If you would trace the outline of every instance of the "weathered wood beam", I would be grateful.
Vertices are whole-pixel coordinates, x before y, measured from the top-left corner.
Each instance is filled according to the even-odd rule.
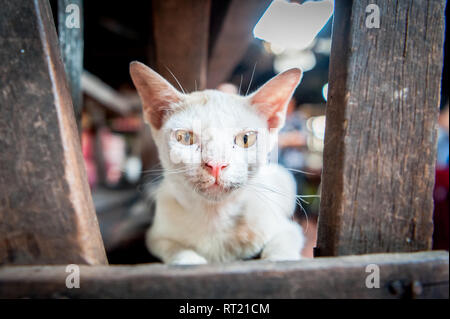
[[[73,106],[78,129],[81,133],[81,118],[83,103],[81,85],[81,77],[83,70],[83,52],[84,47],[83,28],[83,0],[58,0],[57,11],[58,9],[58,31],[61,56],[63,61],[72,98]]]
[[[131,266],[80,266],[79,270],[80,288],[67,289],[66,278],[70,273],[66,272],[66,266],[34,266],[6,267],[0,268],[0,298],[194,298],[362,298],[449,298],[449,257],[447,252],[422,252],[409,254],[388,254],[309,259],[298,262],[283,262],[279,263],[254,261],[226,264],[191,266],[170,266],[159,264],[150,264]],[[373,282],[368,276],[373,274],[373,268],[367,265],[375,265],[379,267],[380,288],[367,288],[366,281]]]
[[[57,36],[48,0],[18,1],[0,0],[0,65],[0,264],[59,264],[63,263],[106,264],[106,257],[88,184],[71,100],[60,55]]]
[[[156,48],[156,65],[157,71],[177,88],[180,86],[175,79],[175,76],[185,91],[190,92],[196,89],[204,89],[206,84],[208,53],[208,41],[211,0],[156,0],[152,2],[154,40]]]
[[[141,103],[138,94],[125,95],[118,92],[100,79],[87,71],[83,71],[81,78],[81,83],[82,91],[97,101],[108,109],[123,116],[124,116],[141,109]]]
[[[345,0],[336,1],[330,69],[324,156],[323,185],[318,230],[318,246],[316,252],[318,256],[331,256],[380,252],[404,252],[430,249],[432,237],[433,191],[437,132],[436,125],[438,114],[444,28],[444,0],[431,1],[425,0],[410,1],[364,0],[358,1]],[[381,17],[380,28],[366,28],[366,7],[373,2],[379,6]]]
[[[270,4],[270,0],[248,0],[244,1],[236,0],[232,0],[228,7],[228,11],[218,36],[215,40],[208,67],[208,88],[215,88],[229,77],[235,67],[243,57],[253,37],[252,32],[255,25],[262,15],[264,11]]]

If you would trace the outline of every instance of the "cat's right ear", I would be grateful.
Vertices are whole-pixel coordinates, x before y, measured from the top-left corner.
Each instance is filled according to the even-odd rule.
[[[165,117],[170,111],[171,105],[179,102],[182,98],[182,94],[177,90],[167,81],[161,76],[150,68],[139,62],[135,61],[130,63],[130,75],[141,99],[143,107],[143,112],[144,120],[156,129],[160,129],[163,123]]]

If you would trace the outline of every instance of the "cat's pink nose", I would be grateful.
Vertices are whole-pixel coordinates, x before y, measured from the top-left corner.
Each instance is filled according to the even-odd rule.
[[[230,164],[226,163],[208,162],[206,164],[205,162],[205,167],[208,172],[217,179],[217,178],[222,171]]]

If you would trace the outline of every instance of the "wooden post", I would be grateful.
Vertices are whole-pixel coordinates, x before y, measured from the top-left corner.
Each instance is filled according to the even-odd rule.
[[[58,33],[62,59],[64,63],[67,79],[71,93],[75,117],[79,131],[81,132],[81,117],[83,105],[81,83],[81,77],[83,70],[83,50],[84,46],[83,33],[83,0],[58,0]]]
[[[153,25],[156,53],[156,63],[157,71],[177,88],[180,86],[175,79],[175,76],[186,92],[190,92],[196,89],[204,89],[206,86],[206,81],[208,54],[208,42],[210,11],[210,0],[156,0],[152,2],[154,27]]]
[[[217,38],[214,42],[208,67],[208,88],[215,88],[229,77],[234,68],[244,55],[253,37],[252,33],[253,29],[257,22],[261,17],[264,11],[270,4],[270,0],[232,0],[229,5],[223,24]]]
[[[345,298],[381,298],[385,299],[416,298],[436,298],[449,299],[449,252],[434,251],[415,253],[381,254],[327,258],[306,259],[300,262],[284,262],[250,261],[220,264],[194,265],[187,267],[176,267],[168,265],[154,264],[127,266],[80,266],[80,289],[67,289],[66,282],[67,274],[65,266],[28,266],[0,267],[0,298],[111,298],[212,299],[216,298],[233,299],[243,298],[248,299],[292,298],[296,299],[311,298]],[[379,267],[379,288],[367,288],[366,283],[369,275],[367,266],[375,264]]]
[[[60,55],[57,36],[48,0],[30,0],[18,1],[0,0],[0,114],[0,264],[65,264],[69,263],[92,264],[105,264],[107,261],[87,180],[70,96]]]
[[[432,219],[433,207],[432,195],[434,179],[438,111],[442,62],[442,53],[444,29],[444,0],[389,1],[385,0],[336,1],[331,56],[324,156],[323,187],[319,220],[317,256],[331,256],[380,252],[395,252],[425,250],[430,249],[433,229]],[[368,28],[365,22],[377,14],[368,4],[377,4],[380,12],[380,28]]]

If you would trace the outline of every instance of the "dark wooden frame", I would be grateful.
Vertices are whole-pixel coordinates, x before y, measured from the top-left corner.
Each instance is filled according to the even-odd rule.
[[[127,266],[80,266],[80,288],[66,288],[66,278],[70,272],[66,272],[66,266],[22,266],[0,268],[0,297],[17,298],[177,298],[197,298],[201,299],[218,298],[389,298],[436,298],[448,296],[449,282],[448,252],[422,252],[416,253],[382,254],[311,259],[298,262],[287,262],[279,263],[259,261],[252,261],[220,265],[182,266],[170,266],[158,264]],[[366,288],[366,280],[372,271],[366,266],[376,264],[380,271],[380,288]]]
[[[9,265],[0,267],[0,298],[47,297],[53,298],[72,297],[249,298],[448,298],[449,260],[448,252],[425,252],[351,256],[339,255],[426,250],[430,248],[432,203],[430,199],[434,176],[437,107],[442,57],[444,1],[418,0],[413,3],[382,0],[376,1],[386,19],[379,30],[366,30],[364,24],[365,6],[373,1],[338,0],[335,12],[334,42],[332,51],[322,200],[317,255],[339,257],[277,263],[258,261],[198,266],[141,265],[137,266],[91,266],[107,263],[84,171],[73,108],[57,43],[55,28],[47,0],[17,1],[0,0],[0,45],[9,44],[9,50],[0,51],[0,60],[11,62],[0,65],[0,146],[7,150],[0,160],[0,263]],[[188,82],[199,80],[199,87],[206,86],[207,37],[197,39],[201,54],[190,67],[194,72]],[[66,287],[66,264],[80,264],[81,287],[70,289]],[[159,28],[169,22],[154,16],[158,59],[173,48],[164,41]],[[407,166],[392,164],[402,175],[398,176],[381,171],[373,161],[374,155],[385,164],[394,159]],[[380,288],[369,288],[365,285],[371,263],[380,269]],[[166,17],[176,3],[156,1],[154,10]],[[191,31],[207,32],[208,22],[194,21]],[[197,4],[206,15],[211,1],[203,0]],[[31,66],[35,67],[35,78],[24,71]],[[25,10],[29,15],[14,17],[16,10]],[[415,93],[409,97],[405,97],[405,85]],[[394,184],[396,196],[384,188]],[[182,74],[184,66],[170,71]],[[388,98],[398,100],[389,108]],[[38,193],[52,194],[39,200]],[[423,66],[414,64],[417,59],[426,62]],[[392,90],[382,86],[387,80]],[[363,167],[368,173],[366,178],[361,174]],[[32,89],[38,80],[40,90]],[[414,167],[421,175],[419,180],[415,175]],[[417,196],[427,199],[418,204]],[[388,74],[401,68],[403,72]],[[387,143],[382,148],[377,141]],[[387,200],[393,208],[384,206]],[[387,221],[390,227],[380,227]]]
[[[49,3],[43,0],[12,1],[0,0],[0,8],[0,59],[7,62],[0,64],[0,153],[0,264],[59,264],[63,263],[106,264],[107,260],[87,180],[71,98],[62,61],[55,27]]]
[[[443,57],[444,21],[445,1],[418,0],[414,1],[360,1],[342,0],[335,3],[335,23],[331,56],[323,173],[322,179],[323,187],[318,227],[318,244],[316,256],[333,256],[382,252],[403,252],[431,249],[433,226],[433,192],[435,173],[437,134],[437,125]],[[381,20],[380,29],[366,27],[367,5],[377,3],[380,9]]]

